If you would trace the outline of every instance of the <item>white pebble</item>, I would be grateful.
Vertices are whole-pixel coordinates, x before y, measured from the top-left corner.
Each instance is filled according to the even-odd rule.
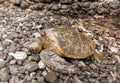
[[[115,47],[111,47],[109,48],[112,52],[116,53],[120,50],[119,49]]]
[[[38,32],[34,33],[32,34],[37,38],[41,36]]]
[[[11,52],[8,54],[12,56],[16,59],[22,60],[27,58],[27,54],[25,52],[21,51],[17,51],[14,53]]]
[[[39,64],[39,69],[44,69],[45,67],[45,66],[42,61],[39,61],[38,66]]]
[[[3,49],[2,45],[1,47],[0,45],[0,51],[4,50]]]

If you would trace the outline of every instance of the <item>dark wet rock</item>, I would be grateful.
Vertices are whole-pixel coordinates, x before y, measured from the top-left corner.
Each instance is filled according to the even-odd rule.
[[[106,2],[101,5],[105,8],[108,8],[109,7],[109,3]]]
[[[90,2],[84,2],[82,6],[84,8],[89,8],[90,6]]]
[[[53,1],[51,0],[38,0],[45,3],[51,3]]]
[[[92,2],[94,3],[90,3],[90,5],[89,9],[94,9],[98,7],[98,3],[96,2]]]
[[[45,80],[48,82],[54,82],[57,78],[56,73],[51,71],[50,73],[49,71],[45,77]]]
[[[73,3],[72,5],[72,9],[78,10],[79,8],[80,10],[80,6],[79,3]]]
[[[113,1],[109,3],[109,6],[114,9],[120,8],[120,1]]]
[[[10,72],[13,76],[14,75],[18,74],[18,66],[16,65],[12,65],[14,66],[10,66]]]
[[[6,68],[1,68],[0,71],[0,77],[1,81],[8,81],[9,77],[9,70]]]
[[[37,70],[39,68],[37,63],[35,62],[29,62],[25,64],[25,68],[26,70],[31,72]]]
[[[39,3],[41,1],[39,0],[33,0],[34,3]]]
[[[4,3],[6,0],[0,0],[0,4]]]
[[[15,6],[20,6],[22,1],[23,0],[14,0],[13,3]]]
[[[20,5],[22,9],[26,9],[29,8],[29,4],[27,2],[23,1],[22,1],[21,5]]]
[[[93,10],[89,10],[88,13],[90,15],[95,15],[97,13]]]

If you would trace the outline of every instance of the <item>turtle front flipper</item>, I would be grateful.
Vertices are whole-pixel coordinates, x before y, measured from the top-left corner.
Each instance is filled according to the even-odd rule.
[[[40,57],[42,61],[46,66],[54,71],[67,74],[77,73],[79,70],[79,68],[75,65],[66,61],[65,59],[59,56],[54,52],[50,50],[45,50],[47,49],[43,50],[40,54]]]

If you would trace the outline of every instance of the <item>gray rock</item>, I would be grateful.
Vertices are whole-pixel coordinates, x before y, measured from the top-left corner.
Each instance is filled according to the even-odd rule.
[[[109,3],[109,6],[114,9],[116,9],[120,7],[120,1],[113,1]]]
[[[25,71],[25,67],[23,66],[21,66],[18,68],[19,72],[20,73],[24,73]]]
[[[19,81],[19,77],[17,76],[12,76],[12,77],[9,82],[10,83],[18,83]]]
[[[48,82],[54,82],[57,78],[56,73],[51,71],[50,73],[49,71],[45,77],[45,80]]]
[[[2,59],[0,59],[0,68],[4,67],[6,62]]]
[[[44,82],[44,77],[40,76],[38,76],[36,77],[39,82],[42,83]]]
[[[1,81],[8,81],[9,77],[9,70],[7,68],[4,68],[0,69],[0,77]]]
[[[40,83],[38,81],[33,79],[31,82],[32,83]],[[42,82],[41,81],[41,83],[42,83]]]
[[[22,1],[21,5],[20,5],[22,9],[26,9],[29,8],[29,4],[27,2],[23,1]]]
[[[4,47],[11,45],[11,44],[13,41],[9,39],[5,39],[5,41],[3,41],[3,46],[6,46]]]
[[[26,70],[31,72],[37,70],[39,68],[37,63],[35,62],[27,62],[29,63],[25,64],[25,68]]]
[[[16,65],[12,65],[14,66],[10,66],[10,72],[13,76],[14,75],[18,74],[18,66]]]

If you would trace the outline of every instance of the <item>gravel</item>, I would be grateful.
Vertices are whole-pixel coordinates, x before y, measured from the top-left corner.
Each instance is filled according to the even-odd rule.
[[[120,37],[119,39],[120,31],[120,27],[119,29],[120,23],[120,18],[118,17],[107,17],[95,15],[94,16],[90,16],[84,17],[86,16],[73,17],[61,15],[53,14],[50,12],[46,12],[46,10],[41,11],[25,10],[22,9],[13,5],[12,3],[7,3],[9,4],[1,4],[0,7],[0,60],[0,83],[53,83],[119,83],[120,81]],[[80,71],[76,74],[72,75],[68,75],[56,72],[51,70],[44,65],[41,60],[39,56],[39,53],[29,52],[27,48],[23,45],[31,38],[38,37],[40,37],[40,33],[41,29],[52,28],[56,28],[60,26],[64,26],[68,28],[70,27],[73,28],[79,27],[79,30],[90,37],[94,40],[95,40],[97,46],[96,48],[107,60],[103,61],[100,63],[96,62],[93,57],[89,57],[85,59],[81,60],[73,61],[79,65]],[[65,7],[69,5],[63,4],[63,8],[67,8]],[[108,6],[104,4],[105,8],[106,7]]]

